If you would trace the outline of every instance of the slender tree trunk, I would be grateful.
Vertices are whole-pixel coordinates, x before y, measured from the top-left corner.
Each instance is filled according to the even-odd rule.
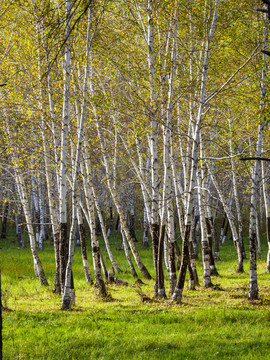
[[[182,260],[180,270],[178,277],[176,286],[172,297],[172,301],[179,303],[181,302],[185,278],[187,268],[189,260],[189,246],[191,226],[193,210],[194,200],[194,189],[196,182],[196,174],[198,158],[198,152],[199,138],[201,126],[203,107],[204,109],[207,74],[209,58],[210,44],[212,40],[214,34],[216,23],[219,0],[215,0],[215,7],[212,22],[208,37],[204,54],[204,62],[201,85],[200,105],[199,105],[195,127],[193,136],[193,140],[191,169],[189,185],[189,190],[187,196],[186,208],[185,221],[185,232],[182,245]]]
[[[265,167],[265,163],[263,160],[261,165],[262,167],[262,178],[263,184],[262,182],[264,201],[266,217],[266,230],[268,249],[267,258],[267,262],[266,269],[267,273],[270,273],[270,206],[267,188],[266,176]]]
[[[253,167],[252,177],[251,196],[250,213],[249,236],[250,264],[249,287],[249,300],[258,299],[257,267],[256,239],[256,224],[257,204],[257,200],[259,189],[258,185],[260,174],[260,164],[259,160],[255,160]],[[265,107],[266,103],[266,88],[267,74],[265,66],[262,70],[260,88],[261,92],[260,109],[260,123],[258,127],[258,131],[256,149],[256,157],[260,157],[262,153],[263,142],[264,120],[266,109]],[[269,22],[267,14],[264,16],[265,22],[264,35],[263,48],[266,52],[268,49],[268,30]],[[267,55],[263,54],[263,61],[266,62]]]
[[[77,214],[78,222],[78,226],[80,241],[82,257],[82,260],[87,284],[88,283],[93,284],[93,280],[90,271],[88,261],[86,243],[85,230],[82,217],[81,210],[79,206],[78,205]]]
[[[267,262],[266,269],[267,273],[270,273],[270,204],[268,194],[266,174],[265,167],[266,163],[263,161],[261,161],[262,179],[262,186],[264,201],[265,210],[266,218],[266,229],[268,249],[267,258]],[[264,47],[263,45],[264,50],[268,50],[269,35],[269,22],[268,15],[267,13],[264,17],[265,26],[264,29]],[[262,104],[261,103],[262,107],[264,103],[264,99],[266,96],[266,92],[267,70],[265,67],[262,72],[262,81],[261,88]],[[267,57],[264,53],[263,58],[264,62],[266,62]],[[268,10],[269,12],[269,8],[268,6]]]
[[[68,242],[67,219],[67,164],[68,142],[69,111],[69,104],[70,70],[71,60],[70,37],[70,24],[72,4],[70,0],[66,0],[65,29],[65,46],[64,65],[63,69],[64,75],[64,85],[63,108],[62,120],[61,139],[61,148],[60,171],[60,192],[59,196],[60,216],[60,233],[59,242],[60,264],[60,280],[61,292],[63,296],[65,284],[66,270],[68,259]]]
[[[198,184],[198,193],[199,211],[200,215],[201,233],[202,256],[203,262],[203,287],[207,287],[212,285],[211,281],[210,262],[210,251],[209,247],[207,227],[205,213],[205,199],[203,193],[203,188],[205,184],[202,183],[201,165],[199,165],[198,168],[197,178]]]
[[[236,208],[237,215],[238,221],[238,228],[239,242],[241,250],[243,254],[243,258],[246,259],[246,255],[244,246],[243,237],[243,232],[242,215],[240,205],[237,183],[236,173],[235,164],[234,160],[232,156],[233,155],[232,136],[232,123],[230,118],[229,120],[229,128],[231,133],[230,140],[230,150],[231,160],[232,174],[233,190]]]
[[[121,270],[117,264],[111,251],[110,245],[107,236],[105,226],[102,215],[101,211],[100,206],[97,199],[94,186],[92,181],[90,181],[90,184],[94,198],[96,210],[97,210],[98,216],[100,223],[104,241],[106,246],[106,249],[110,259],[111,263],[116,271],[119,272],[121,272]]]
[[[23,176],[20,172],[18,164],[15,164],[15,178],[18,189],[22,203],[24,213],[27,225],[28,233],[29,234],[30,246],[34,262],[35,275],[39,278],[41,285],[48,285],[48,283],[44,272],[43,267],[37,252],[36,248],[36,244],[33,226],[32,224],[31,217],[30,209],[25,182]]]
[[[133,241],[126,219],[125,213],[123,209],[117,192],[114,185],[112,184],[109,163],[104,147],[101,133],[98,122],[97,120],[96,124],[102,152],[106,172],[107,182],[108,187],[114,201],[119,217],[121,225],[121,229],[122,229],[125,235],[137,265],[143,276],[148,279],[152,279],[150,274],[143,263]]]
[[[7,221],[9,210],[9,202],[7,199],[3,206],[3,212],[2,221],[2,225],[1,238],[6,239],[7,227]]]
[[[137,278],[138,276],[136,272],[135,268],[132,262],[129,252],[128,243],[127,243],[125,235],[123,231],[121,230],[123,245],[124,251],[130,268],[132,273],[133,277]]]
[[[243,266],[243,252],[240,246],[239,239],[235,224],[233,215],[230,210],[228,206],[224,196],[221,191],[215,177],[214,176],[210,166],[208,166],[208,170],[211,177],[213,183],[216,189],[223,206],[225,212],[227,217],[230,224],[231,229],[234,243],[237,251],[238,259],[237,272],[241,273],[244,271]]]
[[[151,179],[152,191],[151,198],[152,202],[151,206],[150,225],[152,241],[153,256],[155,276],[155,282],[154,286],[155,296],[158,296],[158,290],[159,286],[158,281],[158,264],[159,230],[159,181],[158,158],[158,140],[157,103],[156,77],[155,68],[154,43],[154,28],[153,5],[153,0],[148,0],[147,12],[148,24],[147,42],[149,75],[150,93],[150,118],[151,126],[150,141],[149,145],[150,149],[151,169]]]
[[[83,96],[80,119],[78,126],[78,137],[76,150],[72,184],[72,221],[69,240],[68,259],[66,268],[64,290],[62,297],[62,309],[69,309],[73,301],[75,301],[75,295],[72,272],[75,242],[75,230],[77,222],[77,209],[78,179],[80,164],[81,152],[84,130],[84,124],[87,101],[87,96],[89,73],[89,68],[91,41],[90,35],[92,16],[92,8],[90,3],[89,9],[87,35],[86,52],[85,74],[84,77]],[[97,263],[99,259],[99,246],[96,234],[96,228],[93,197],[91,195],[89,214],[92,245],[92,252],[94,260],[94,269],[98,267]],[[106,296],[106,290],[105,285],[101,276],[95,279],[102,296]],[[69,6],[67,1],[67,18],[69,21],[70,13]]]

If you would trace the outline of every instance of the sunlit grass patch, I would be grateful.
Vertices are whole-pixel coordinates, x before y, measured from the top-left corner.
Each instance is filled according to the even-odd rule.
[[[142,302],[136,286],[107,285],[112,301],[103,301],[96,296],[94,287],[90,287],[85,281],[79,247],[75,250],[74,273],[76,296],[76,306],[70,311],[61,311],[61,301],[60,296],[52,293],[54,274],[54,259],[52,246],[48,244],[40,254],[49,283],[49,287],[41,287],[34,275],[30,249],[20,249],[9,243],[1,241],[2,290],[6,297],[5,302],[10,311],[3,311],[3,323],[4,359],[170,359],[214,359],[218,358],[241,359],[268,359],[270,348],[270,301],[269,274],[265,274],[266,249],[264,245],[262,256],[258,263],[259,294],[261,299],[252,302],[248,300],[248,260],[245,261],[245,273],[239,275],[235,272],[237,257],[232,243],[228,241],[221,249],[221,261],[216,263],[220,276],[212,279],[214,286],[206,289],[200,286],[194,291],[189,291],[187,278],[182,305],[170,304],[169,300]],[[147,268],[152,269],[152,250],[137,244]],[[143,280],[145,284],[141,286],[141,291],[149,298],[153,297],[154,280]],[[123,252],[113,249],[120,266],[124,270],[128,270]],[[135,284],[135,279],[128,272],[116,275],[131,284]],[[198,260],[198,272],[202,284],[202,263]],[[165,273],[167,295],[169,292],[169,276]],[[104,248],[105,260],[109,264]]]

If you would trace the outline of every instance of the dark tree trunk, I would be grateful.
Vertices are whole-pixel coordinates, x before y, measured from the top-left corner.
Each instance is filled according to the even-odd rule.
[[[103,273],[105,279],[107,280],[108,278],[108,274],[104,260],[100,249],[99,248],[100,256],[100,260]]]
[[[212,236],[214,244],[214,259],[216,260],[220,260],[219,254],[220,252],[219,246],[219,242],[218,240],[216,231],[213,217],[211,217],[210,222],[211,222]]]
[[[121,231],[122,233],[122,237],[123,245],[127,261],[128,261],[129,266],[131,270],[131,272],[134,278],[137,278],[138,276],[134,266],[131,259],[129,252],[128,244],[127,242],[123,231]]]
[[[169,242],[169,260],[170,278],[170,295],[172,295],[174,291],[176,284],[177,279],[176,276],[175,256],[175,248],[174,243]]]
[[[60,235],[61,234],[57,233],[53,235],[54,243],[55,258],[56,268],[54,284],[53,292],[59,294],[61,294],[60,275],[60,260],[59,243],[59,239]]]
[[[151,232],[152,240],[153,256],[154,266],[155,276],[154,287],[155,297],[159,296],[158,295],[158,254],[159,236],[159,225],[157,224],[151,224]]]
[[[99,269],[100,270],[95,272],[95,286],[98,290],[101,297],[106,297],[107,295],[106,287],[100,272],[101,267],[100,256],[100,250],[99,246],[92,246],[93,258],[97,265]]]
[[[119,214],[117,217],[115,229],[117,232],[119,230],[120,220]]]
[[[129,229],[134,242],[138,242],[137,241],[135,230],[135,216],[130,213],[130,211],[128,211],[127,217],[128,221]]]
[[[78,221],[76,224],[75,230],[76,229],[75,231],[76,245],[77,246],[79,247],[80,245],[80,235]]]
[[[192,241],[189,241],[189,253],[190,267],[193,273],[193,276],[190,278],[194,280],[194,287],[199,285],[199,280],[197,272],[196,263],[196,258],[194,250],[193,243]],[[189,235],[192,236],[192,234]]]
[[[209,218],[205,218],[206,222],[207,234],[208,243],[210,259],[210,275],[213,276],[218,276],[218,273],[215,264],[212,247],[212,229],[211,225],[210,220]]]
[[[60,226],[60,234],[59,245],[60,265],[60,280],[61,292],[62,294],[64,290],[65,280],[65,275],[68,258],[68,247],[67,228],[67,223],[61,223]]]
[[[270,219],[268,216],[266,219],[266,224],[267,236],[268,248],[267,265],[267,270],[266,268],[267,273],[270,273]]]
[[[6,238],[7,228],[7,220],[9,209],[9,204],[7,201],[4,205],[3,218],[2,223],[2,227],[1,238],[5,239]]]
[[[191,227],[191,232],[192,240],[194,255],[195,259],[198,259],[198,243],[196,235],[196,229],[199,219],[199,215],[196,215],[194,218],[193,223]]]
[[[256,245],[256,232],[252,232],[249,237],[250,255],[250,275],[249,294],[249,299],[252,300],[258,299],[258,294],[257,275],[257,264]]]
[[[163,225],[162,224],[159,238],[158,249],[158,262],[157,267],[158,271],[157,273],[158,281],[157,279],[158,287],[158,298],[164,298],[166,297],[164,281],[163,263],[164,255],[164,247],[165,229],[165,225]]]
[[[78,225],[79,229],[80,242],[81,246],[82,259],[83,261],[84,271],[87,283],[93,284],[93,280],[89,269],[88,262],[87,251],[86,246],[85,233],[85,229],[83,224],[79,224],[81,225]]]
[[[99,236],[103,233],[102,232],[100,221],[98,215],[96,218],[96,235]]]
[[[187,225],[186,224],[184,237],[182,245],[182,259],[177,281],[175,289],[172,297],[172,301],[176,301],[177,303],[181,302],[184,285],[187,267],[188,267],[189,259],[189,239],[190,235],[191,225]]]
[[[226,237],[228,232],[229,226],[229,222],[227,219],[227,222],[224,235]]]

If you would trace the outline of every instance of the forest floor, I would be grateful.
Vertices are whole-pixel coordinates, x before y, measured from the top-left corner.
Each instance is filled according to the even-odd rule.
[[[108,285],[112,301],[107,301],[97,298],[94,288],[85,283],[80,251],[80,247],[75,250],[74,273],[76,297],[76,304],[71,311],[61,311],[61,297],[52,293],[54,274],[54,260],[53,247],[48,241],[40,255],[50,287],[40,287],[38,279],[34,277],[32,256],[29,248],[20,248],[10,238],[0,241],[0,260],[2,272],[3,330],[3,359],[24,359],[28,360],[55,359],[62,360],[81,359],[214,359],[270,359],[270,274],[266,274],[266,242],[263,238],[262,254],[258,262],[259,300],[255,301],[248,301],[248,282],[249,262],[245,259],[244,274],[236,274],[237,256],[232,242],[228,239],[220,250],[221,260],[216,265],[220,276],[212,278],[214,288],[197,287],[196,291],[189,291],[187,279],[182,305],[171,305],[169,300],[142,302],[136,286],[125,286]],[[135,282],[128,270],[123,251],[119,251],[119,239],[111,238],[111,244],[120,267],[127,272],[115,275],[133,284]],[[138,242],[138,249],[147,268],[152,270],[152,248],[146,249]],[[153,281],[142,280],[146,284],[141,286],[141,290],[149,299],[153,298]],[[200,259],[197,264],[198,272],[202,284],[202,264]],[[169,278],[166,274],[167,295],[169,291]],[[106,263],[110,266],[107,256]],[[91,255],[89,245],[89,260]]]

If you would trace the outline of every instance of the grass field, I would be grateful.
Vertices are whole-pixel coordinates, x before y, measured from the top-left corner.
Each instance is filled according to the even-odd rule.
[[[57,359],[61,360],[82,359],[249,359],[270,359],[270,275],[265,273],[266,245],[263,239],[262,256],[258,261],[259,300],[251,302],[247,299],[248,291],[248,259],[244,263],[245,274],[235,274],[237,259],[232,242],[228,241],[221,248],[221,260],[216,263],[220,276],[212,278],[215,288],[206,289],[199,287],[194,291],[189,291],[186,286],[182,305],[170,305],[169,301],[142,302],[134,286],[127,287],[112,285],[108,287],[113,300],[107,302],[97,298],[94,288],[85,283],[80,252],[80,248],[76,248],[74,264],[74,273],[76,296],[76,305],[72,311],[60,311],[61,299],[52,292],[54,273],[54,262],[53,247],[48,243],[40,255],[50,287],[42,288],[34,275],[32,258],[29,248],[21,249],[10,239],[0,241],[0,256],[2,275],[3,304],[6,309],[3,313],[3,359]],[[128,267],[122,251],[117,251],[119,239],[110,240],[121,269],[128,271]],[[139,243],[137,246],[148,269],[152,269],[152,250],[143,248]],[[142,286],[142,290],[148,297],[153,297],[153,279]],[[128,272],[118,276],[132,284],[136,281]],[[200,259],[197,265],[202,284],[202,265]],[[88,253],[91,259],[90,247]]]

